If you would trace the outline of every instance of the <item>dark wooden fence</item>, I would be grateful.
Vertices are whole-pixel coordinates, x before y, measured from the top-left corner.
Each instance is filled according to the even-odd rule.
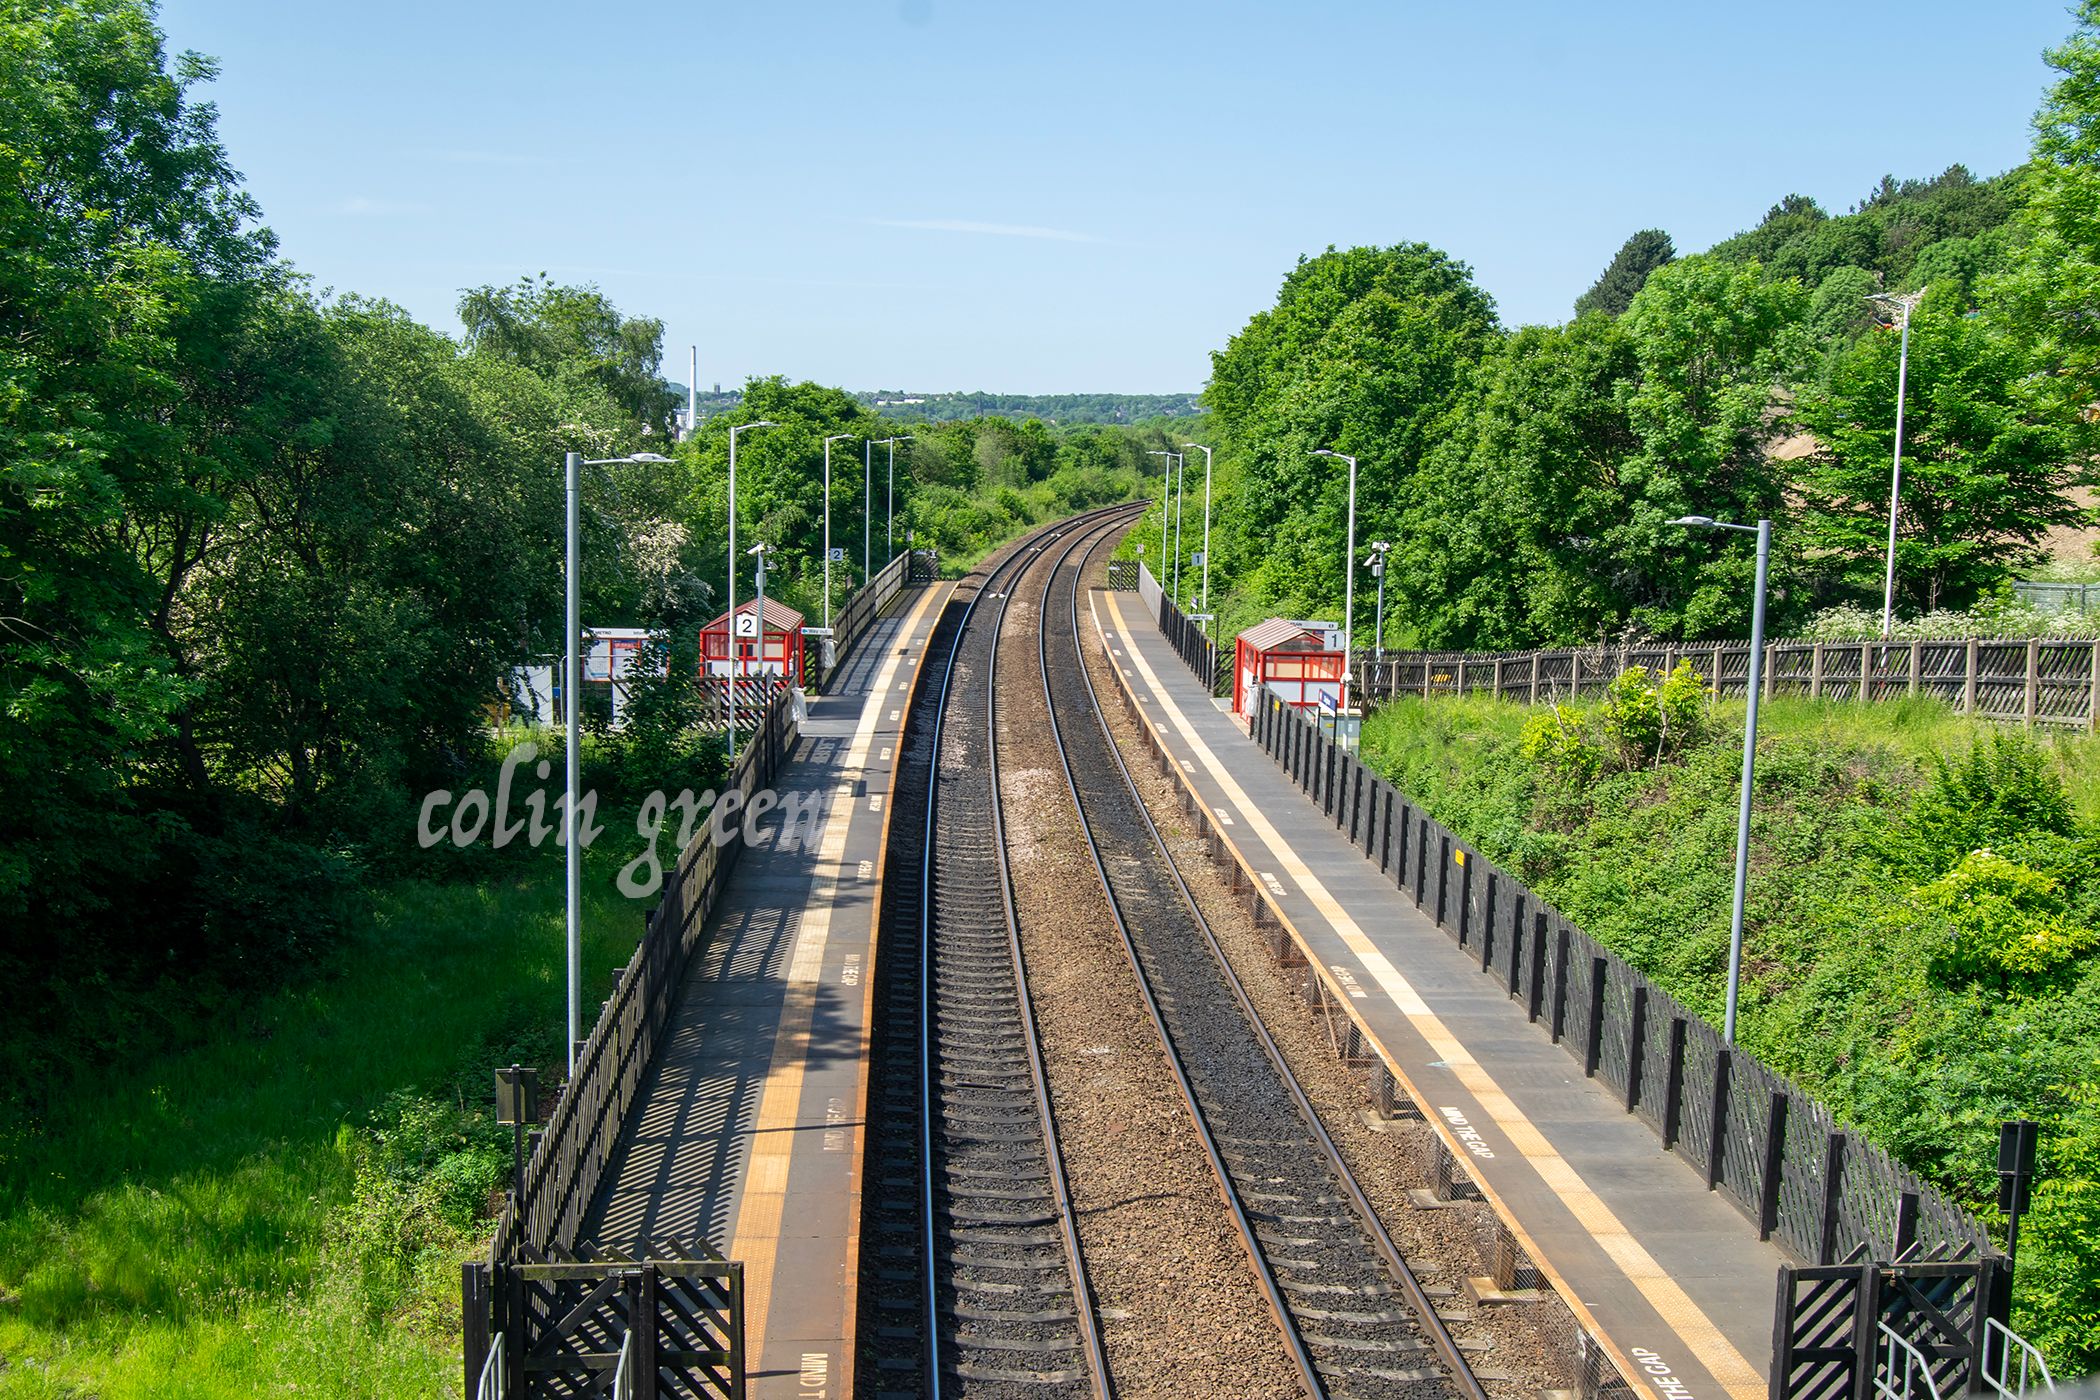
[[[1995,1252],[1984,1226],[1869,1143],[1835,1123],[1827,1109],[1744,1052],[1725,1045],[1711,1027],[1418,807],[1298,710],[1266,695],[1252,718],[1253,737],[1384,875],[1473,956],[1497,985],[1652,1128],[1662,1141],[1737,1205],[1759,1230],[1808,1264],[1829,1264],[1856,1256],[1892,1260],[1912,1249],[1947,1260]]]
[[[1767,642],[1762,693],[1868,702],[1924,695],[1942,699],[1962,712],[2010,722],[2100,727],[2100,640],[1970,639],[1878,642]],[[1750,648],[1747,642],[1630,645],[1511,653],[1387,652],[1381,661],[1358,657],[1355,692],[1366,705],[1397,695],[1423,697],[1478,694],[1536,703],[1598,693],[1630,665],[1665,671],[1686,660],[1722,695],[1743,695],[1747,682]]]
[[[1141,560],[1137,565],[1136,590],[1152,612],[1160,629],[1183,661],[1209,692],[1215,695],[1220,677],[1217,661],[1218,650],[1205,633],[1203,626],[1184,615]],[[1229,679],[1229,669],[1223,679]]]
[[[667,875],[660,900],[647,919],[644,934],[577,1056],[574,1074],[533,1147],[524,1172],[522,1192],[504,1208],[492,1242],[491,1260],[510,1263],[558,1262],[574,1256],[580,1226],[649,1065],[687,963],[742,848],[741,825],[733,822],[720,845],[705,821]],[[724,788],[746,796],[771,784],[797,739],[791,697],[783,691],[772,699],[750,744],[743,750]]]
[[[823,665],[822,638],[806,638],[804,642],[804,672],[810,689],[821,692],[847,656],[853,643],[907,583],[913,581],[915,561],[921,552],[908,552],[895,556],[887,565],[876,571],[867,584],[855,592],[833,617],[833,665],[827,670]]]

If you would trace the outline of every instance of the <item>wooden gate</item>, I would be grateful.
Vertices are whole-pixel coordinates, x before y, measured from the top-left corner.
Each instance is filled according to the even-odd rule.
[[[1769,1385],[1770,1400],[1873,1400],[1877,1373],[1891,1365],[1882,1331],[1884,1325],[1919,1350],[1940,1398],[1984,1390],[1983,1350],[1988,1319],[2004,1321],[2009,1308],[2010,1274],[2002,1255],[1958,1260],[1914,1260],[1780,1268],[1774,1339],[1774,1359]]]
[[[494,1333],[505,1340],[499,1366],[504,1370],[508,1394],[530,1400],[610,1396],[623,1344],[633,1334],[632,1372],[642,1378],[634,1393],[654,1397],[720,1396],[741,1400],[745,1393],[743,1268],[702,1245],[696,1255],[679,1248],[652,1248],[644,1258],[630,1258],[617,1251],[585,1247],[576,1258],[490,1266]]]

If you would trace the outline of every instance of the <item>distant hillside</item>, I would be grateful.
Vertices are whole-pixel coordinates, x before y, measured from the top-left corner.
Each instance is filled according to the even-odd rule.
[[[1017,421],[1039,419],[1049,425],[1111,425],[1196,417],[1204,412],[1195,393],[1161,395],[1095,394],[1036,395],[880,390],[852,392],[862,406],[901,422],[948,422],[997,417]],[[703,420],[742,403],[743,390],[716,385],[701,388],[696,401]],[[666,380],[666,387],[676,395],[682,416],[688,392],[685,384]]]
[[[1163,395],[1090,394],[1026,395],[984,393],[933,393],[883,390],[855,394],[861,403],[888,417],[904,421],[949,421],[993,417],[1021,420],[1035,418],[1051,424],[1128,424],[1152,419],[1196,417],[1203,412],[1194,393]]]

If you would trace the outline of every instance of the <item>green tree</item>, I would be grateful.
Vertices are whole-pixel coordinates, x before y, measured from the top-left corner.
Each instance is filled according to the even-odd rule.
[[[1907,383],[1903,479],[1896,562],[1899,597],[1918,610],[1968,605],[1987,587],[2040,556],[2039,542],[2051,527],[2081,525],[2090,517],[2070,493],[2092,479],[2091,467],[2074,455],[2067,433],[2031,390],[2034,365],[2030,355],[1982,318],[1963,316],[1956,288],[1935,289],[1913,313]],[[1885,553],[1900,338],[1893,330],[1861,338],[1831,366],[1824,386],[1804,393],[1802,416],[1819,441],[1802,480],[1806,505],[1798,529],[1803,542],[1842,561],[1853,582],[1870,593],[1881,580]]]
[[[1275,307],[1256,316],[1213,361],[1214,375],[1207,397],[1241,459],[1239,486],[1223,516],[1234,548],[1254,564],[1261,593],[1294,608],[1334,608],[1344,593],[1339,547],[1345,532],[1348,474],[1338,463],[1310,456],[1317,448],[1330,448],[1360,459],[1359,540],[1373,539],[1397,523],[1409,480],[1462,420],[1456,412],[1496,334],[1492,301],[1472,283],[1468,269],[1426,245],[1408,244],[1386,249],[1359,248],[1302,261],[1286,280]]]
[[[1606,528],[1601,541],[1608,556],[1623,568],[1630,622],[1654,635],[1690,637],[1737,633],[1748,627],[1752,560],[1747,550],[1716,549],[1713,539],[1667,526],[1667,520],[1688,513],[1742,521],[1783,515],[1785,472],[1768,450],[1786,430],[1782,385],[1798,379],[1808,353],[1806,293],[1794,279],[1767,281],[1756,263],[1734,265],[1703,256],[1683,259],[1653,275],[1624,318],[1639,373],[1619,386],[1619,399],[1640,446],[1619,468],[1619,484],[1628,504],[1624,518]]]
[[[1617,392],[1639,372],[1634,349],[1623,322],[1595,313],[1562,327],[1528,327],[1514,333],[1482,370],[1484,388],[1467,435],[1451,439],[1422,472],[1397,543],[1410,585],[1394,593],[1398,613],[1432,646],[1510,648],[1590,640],[1623,624],[1630,604],[1622,594],[1622,565],[1604,550],[1604,537],[1628,510],[1620,468],[1639,446]]]
[[[2092,311],[2100,302],[2100,0],[2079,0],[2076,30],[2046,58],[2059,75],[2036,117],[2035,158],[2024,176],[2027,201],[2018,221],[2026,240],[2015,256],[2013,269],[1997,288],[2007,313],[2033,349],[2038,362],[2054,370],[2047,384],[2064,410],[2075,412],[2100,397],[2100,319]]]
[[[661,372],[663,324],[659,319],[624,317],[596,287],[553,284],[544,273],[507,287],[484,286],[468,290],[457,305],[471,351],[527,367],[550,382],[573,404],[588,411],[591,398],[598,397],[615,411],[611,422],[601,406],[596,416],[580,419],[617,436],[624,447],[635,431],[667,438],[679,396],[664,383]]]
[[[1593,311],[1615,316],[1625,312],[1652,272],[1676,259],[1676,253],[1669,235],[1661,229],[1644,229],[1629,237],[1595,283],[1574,303],[1574,314],[1579,318]]]

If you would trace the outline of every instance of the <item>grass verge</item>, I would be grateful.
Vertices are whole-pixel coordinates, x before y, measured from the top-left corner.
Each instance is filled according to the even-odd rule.
[[[509,1133],[492,1122],[490,1068],[504,1062],[557,1066],[563,993],[562,863],[552,848],[463,884],[407,880],[389,886],[318,977],[256,1000],[224,1020],[200,1047],[108,1069],[65,1096],[37,1136],[0,1128],[0,1398],[22,1400],[287,1396],[414,1397],[458,1394],[458,1263],[481,1249],[509,1169]],[[593,1008],[640,935],[644,908],[613,890],[622,828],[611,823],[607,840],[586,858],[585,1008]]]

